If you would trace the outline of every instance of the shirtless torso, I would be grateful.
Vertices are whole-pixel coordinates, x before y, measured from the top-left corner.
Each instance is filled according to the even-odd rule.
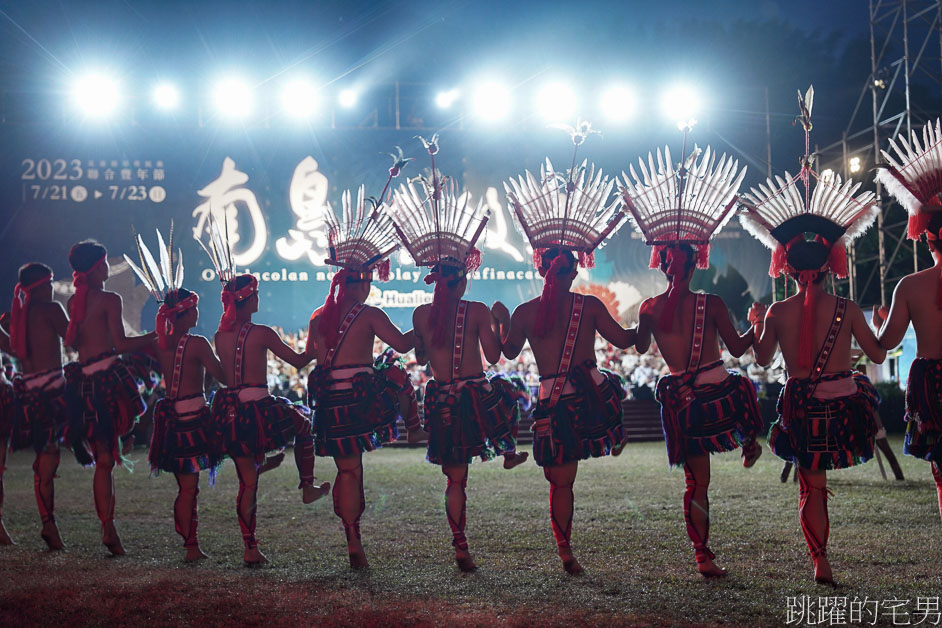
[[[493,327],[491,313],[484,303],[473,301],[465,301],[467,309],[464,331],[464,348],[458,373],[458,378],[471,377],[482,373],[484,366],[482,355],[488,364],[495,364],[500,360],[501,352],[500,343]],[[413,312],[417,361],[421,364],[429,363],[436,381],[443,383],[451,382],[453,372],[453,357],[454,349],[451,341],[455,333],[455,322],[459,301],[455,300],[444,307],[444,335],[449,341],[438,347],[431,340],[433,324],[430,319],[431,305],[422,305]]]
[[[875,312],[874,321],[880,328],[879,336],[881,345],[886,349],[892,349],[900,345],[911,321],[915,331],[917,346],[917,358],[942,359],[942,309],[938,305],[934,297],[938,289],[942,267],[942,253],[935,253],[936,263],[933,267],[912,274],[900,280],[894,292],[891,306],[888,311],[884,308]]]

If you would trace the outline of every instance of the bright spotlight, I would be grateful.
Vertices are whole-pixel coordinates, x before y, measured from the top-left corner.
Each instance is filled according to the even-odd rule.
[[[355,106],[358,100],[358,95],[357,91],[351,88],[342,90],[339,94],[338,99],[340,105],[345,108],[351,108]]]
[[[73,87],[73,99],[77,107],[81,109],[87,116],[96,117],[102,117],[114,112],[120,103],[121,97],[119,85],[114,79],[100,74],[88,74],[77,79]]]
[[[561,122],[574,120],[576,112],[576,96],[573,90],[566,85],[559,83],[555,83],[544,86],[537,95],[536,108],[540,115],[548,122]]]
[[[700,109],[700,99],[698,93],[690,87],[678,86],[667,91],[662,100],[662,106],[664,113],[670,121],[675,122],[681,129],[693,127]]]
[[[317,90],[314,85],[307,81],[303,80],[297,80],[291,82],[286,85],[282,95],[282,104],[285,111],[288,115],[297,118],[306,118],[312,115],[316,109],[318,97]]]
[[[606,90],[601,96],[601,108],[608,120],[615,122],[624,122],[632,116],[636,108],[636,100],[633,92],[626,87],[622,86],[613,86]]]
[[[233,78],[228,78],[217,83],[214,93],[214,101],[217,111],[226,118],[236,119],[245,117],[251,113],[253,106],[253,96],[251,88],[243,81]]]
[[[458,98],[459,94],[458,89],[452,89],[447,91],[439,92],[436,96],[435,100],[436,104],[439,108],[446,109],[450,108]]]
[[[152,93],[152,99],[154,103],[159,109],[166,110],[171,110],[176,109],[180,102],[180,93],[174,85],[167,83],[162,83],[155,86]]]
[[[479,117],[487,121],[496,121],[506,118],[510,111],[512,103],[510,90],[506,86],[496,83],[486,83],[477,89],[473,98],[473,111]]]
[[[856,173],[860,171],[862,167],[861,158],[855,156],[850,159],[849,164],[849,171],[852,173]]]

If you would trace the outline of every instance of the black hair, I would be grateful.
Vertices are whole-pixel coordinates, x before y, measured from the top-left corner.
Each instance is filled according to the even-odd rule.
[[[181,288],[167,293],[165,300],[166,305],[172,307],[194,294],[185,288]]]
[[[684,243],[679,243],[661,248],[659,252],[660,270],[666,274],[669,266],[667,258],[667,253],[670,248],[680,249],[686,253],[683,278],[689,277],[697,262],[697,252],[690,244]]]
[[[827,264],[830,256],[830,248],[823,243],[818,241],[799,240],[788,246],[786,254],[786,261],[795,271],[817,271]],[[818,272],[812,283],[819,284],[827,277],[829,272]],[[797,281],[797,272],[791,274]]]
[[[70,251],[69,256],[69,260],[70,264],[75,271],[82,272],[87,272],[107,254],[106,248],[100,243],[94,240],[89,239],[80,242],[74,245]]]
[[[942,252],[942,232],[942,212],[936,212],[933,215],[928,224],[928,231],[935,235],[937,239],[933,240],[927,240],[930,249],[940,252]]]
[[[24,286],[30,285],[43,278],[52,274],[52,269],[48,266],[44,264],[36,262],[32,262],[24,265],[19,268],[18,275],[18,282]]]
[[[453,287],[459,283],[463,279],[468,275],[466,273],[462,274],[463,269],[457,266],[444,264],[437,264],[430,269],[430,273],[439,273],[446,278],[448,287]]]
[[[569,249],[552,248],[547,250],[541,255],[540,262],[540,270],[545,273],[549,268],[555,258],[562,256],[569,262],[567,269],[559,274],[566,274],[575,269],[576,263],[576,257]]]

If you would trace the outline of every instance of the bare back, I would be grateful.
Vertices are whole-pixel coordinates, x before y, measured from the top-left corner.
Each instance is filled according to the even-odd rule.
[[[121,319],[121,302],[119,294],[99,289],[89,289],[86,299],[86,310],[84,319],[78,328],[74,348],[78,351],[80,360],[84,361],[102,354],[116,351],[115,344],[111,331],[114,317],[118,317],[118,324],[124,325]],[[69,302],[71,312],[72,298]]]
[[[661,330],[659,323],[663,311],[667,304],[667,292],[646,301],[642,308],[642,316],[646,319],[642,325],[649,326],[659,350],[672,373],[681,373],[687,370],[690,357],[694,323],[696,316],[697,293],[688,292],[680,297],[675,313],[671,330]],[[701,366],[721,359],[717,329],[718,299],[715,295],[707,295],[703,343],[700,361]],[[728,318],[724,306],[722,314]]]
[[[519,305],[513,316],[513,327],[519,325],[532,350],[541,376],[545,377],[557,373],[559,367],[571,317],[574,295],[568,292],[561,300],[557,310],[552,313],[553,326],[544,337],[535,337],[534,330],[539,310],[539,297]],[[605,308],[597,298],[586,296],[584,303],[583,316],[574,348],[571,364],[575,365],[596,359],[595,352],[596,317],[600,308]]]
[[[373,351],[374,341],[377,337],[400,353],[404,353],[413,348],[413,336],[411,331],[403,335],[382,309],[361,304],[363,308],[349,327],[342,341],[333,354],[331,366],[335,368],[368,365],[373,364]],[[314,353],[318,365],[325,365],[328,352],[324,335],[320,331],[320,318],[323,310],[323,306],[314,311],[309,324],[309,337],[314,339]],[[357,304],[354,300],[340,305],[340,326],[344,319]]]
[[[916,334],[917,348],[917,358],[942,359],[942,309],[937,305],[935,297],[939,288],[941,263],[931,268],[902,278],[894,295],[894,308],[897,300],[902,301]]]
[[[181,398],[204,393],[205,374],[208,366],[215,377],[222,374],[221,367],[210,344],[205,337],[198,335],[186,335],[187,340],[182,357],[182,366],[177,384],[176,397]],[[168,349],[157,349],[156,353],[165,377],[165,384],[169,395],[173,384],[172,380],[175,372],[177,350],[179,346],[180,337],[171,337]]]
[[[414,310],[413,321],[416,337],[417,353],[424,352],[431,366],[433,375],[437,381],[447,383],[453,379],[453,359],[456,321],[459,302],[448,303],[444,313],[444,342],[440,345],[435,345],[432,340],[436,321],[430,321],[431,305],[423,305]],[[482,341],[489,341],[498,354],[499,360],[499,346],[495,335],[491,327],[491,319],[489,310],[482,302],[464,301],[467,305],[466,315],[461,343],[463,347],[461,363],[457,375],[462,378],[475,376],[482,373],[484,366],[482,356]]]
[[[32,302],[27,312],[27,358],[21,361],[24,373],[28,374],[60,368],[62,364],[62,344],[61,339],[65,336],[68,320],[62,305],[56,301]]]
[[[790,377],[807,378],[811,373],[811,367],[800,367],[799,347],[801,331],[801,317],[803,306],[803,295],[798,294],[772,305],[765,325],[773,324]],[[853,311],[862,318],[863,314],[858,306],[848,300],[846,315],[823,373],[835,373],[852,369],[851,343],[853,333]],[[824,343],[835,316],[837,297],[823,292],[817,300],[814,313],[815,323],[812,342],[814,361]]]
[[[268,345],[264,338],[263,328],[268,329],[264,326],[252,324],[245,339],[242,357],[241,385],[267,387],[268,359]],[[236,346],[242,325],[238,325],[233,331],[217,331],[214,338],[215,344],[227,381],[234,386],[239,385],[235,378],[236,364]]]

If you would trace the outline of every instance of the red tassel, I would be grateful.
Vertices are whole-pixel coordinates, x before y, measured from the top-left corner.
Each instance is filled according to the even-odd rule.
[[[386,282],[390,280],[391,272],[391,263],[389,258],[388,258],[376,266],[377,276],[380,281]]]
[[[696,265],[698,269],[704,270],[708,269],[710,265],[710,261],[709,261],[711,249],[710,244],[702,244],[697,246],[697,263]]]
[[[594,252],[588,252],[588,253],[580,251],[578,257],[578,261],[579,265],[583,268],[590,269],[595,267],[595,259]]]
[[[445,345],[445,310],[449,302],[451,301],[448,286],[448,279],[441,275],[434,279],[436,284],[433,294],[433,299],[429,313],[430,320],[435,322],[432,337],[432,343],[434,346],[441,347]]]
[[[546,253],[548,249],[542,248],[538,249],[533,249],[533,264],[536,269],[540,269],[542,262],[542,256]]]
[[[928,213],[921,213],[923,212],[910,216],[908,222],[908,230],[907,237],[912,240],[918,240],[923,233],[928,230],[929,223],[932,215]]]
[[[660,269],[660,252],[664,247],[660,245],[652,247],[650,260],[649,264],[649,268],[654,269]]]
[[[829,254],[828,264],[831,272],[840,278],[846,278],[848,275],[848,264],[845,246],[840,241],[831,247]]]
[[[786,254],[786,250],[783,245],[779,244],[774,250],[772,254],[769,271],[769,276],[774,278],[782,274],[787,264]]]
[[[345,270],[339,270],[334,276],[331,282],[326,300],[321,312],[318,330],[324,337],[326,348],[330,349],[334,347],[338,339],[339,323],[339,301],[343,300],[346,274]],[[308,342],[312,339],[309,337]]]
[[[475,247],[473,247],[468,254],[465,261],[465,266],[466,270],[469,274],[474,272],[479,269],[483,261],[483,256],[481,250]]]

